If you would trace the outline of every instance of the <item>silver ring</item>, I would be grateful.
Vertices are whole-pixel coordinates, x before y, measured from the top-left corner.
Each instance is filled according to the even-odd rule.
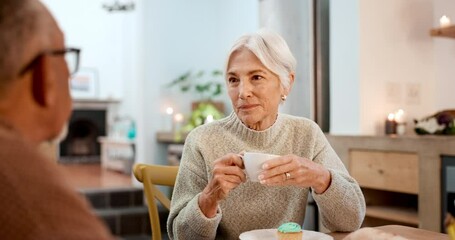
[[[290,173],[288,172],[285,173],[286,179],[284,180],[289,180],[291,177]]]

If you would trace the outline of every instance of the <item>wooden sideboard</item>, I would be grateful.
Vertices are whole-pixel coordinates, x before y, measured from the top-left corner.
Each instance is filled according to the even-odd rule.
[[[441,155],[455,155],[455,137],[445,136],[401,136],[397,137],[385,136],[349,136],[327,135],[329,141],[352,175],[359,183],[362,188],[367,202],[366,225],[368,225],[368,219],[372,219],[379,225],[397,223],[421,228],[437,232],[441,231]]]

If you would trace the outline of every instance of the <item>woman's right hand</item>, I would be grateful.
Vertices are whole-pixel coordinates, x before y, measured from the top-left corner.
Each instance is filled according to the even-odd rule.
[[[232,190],[242,183],[246,181],[246,177],[243,171],[244,167],[243,161],[240,155],[231,153],[224,156],[214,161],[212,176],[207,185],[198,199],[199,207],[206,217],[211,218],[216,215],[219,201],[225,199]]]

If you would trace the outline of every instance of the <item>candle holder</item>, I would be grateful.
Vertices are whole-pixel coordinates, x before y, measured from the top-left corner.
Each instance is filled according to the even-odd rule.
[[[406,123],[397,123],[396,132],[397,135],[404,135],[406,130]]]
[[[391,120],[387,119],[385,123],[385,134],[390,135],[397,134],[397,125],[398,125],[396,121],[395,120]]]
[[[162,115],[162,119],[161,130],[165,132],[173,132],[174,125],[173,120],[174,122],[174,117],[173,112],[174,114],[174,109],[171,107],[167,107]]]
[[[174,140],[178,142],[182,140],[182,132],[181,134],[182,126],[184,118],[183,114],[179,113],[176,113],[174,116],[173,127],[172,131],[174,135]]]

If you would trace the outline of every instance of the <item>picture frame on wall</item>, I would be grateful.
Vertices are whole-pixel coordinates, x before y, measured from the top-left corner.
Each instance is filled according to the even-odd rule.
[[[72,76],[70,80],[70,86],[71,94],[74,99],[95,99],[99,97],[99,86],[98,71],[93,68],[82,68]]]

